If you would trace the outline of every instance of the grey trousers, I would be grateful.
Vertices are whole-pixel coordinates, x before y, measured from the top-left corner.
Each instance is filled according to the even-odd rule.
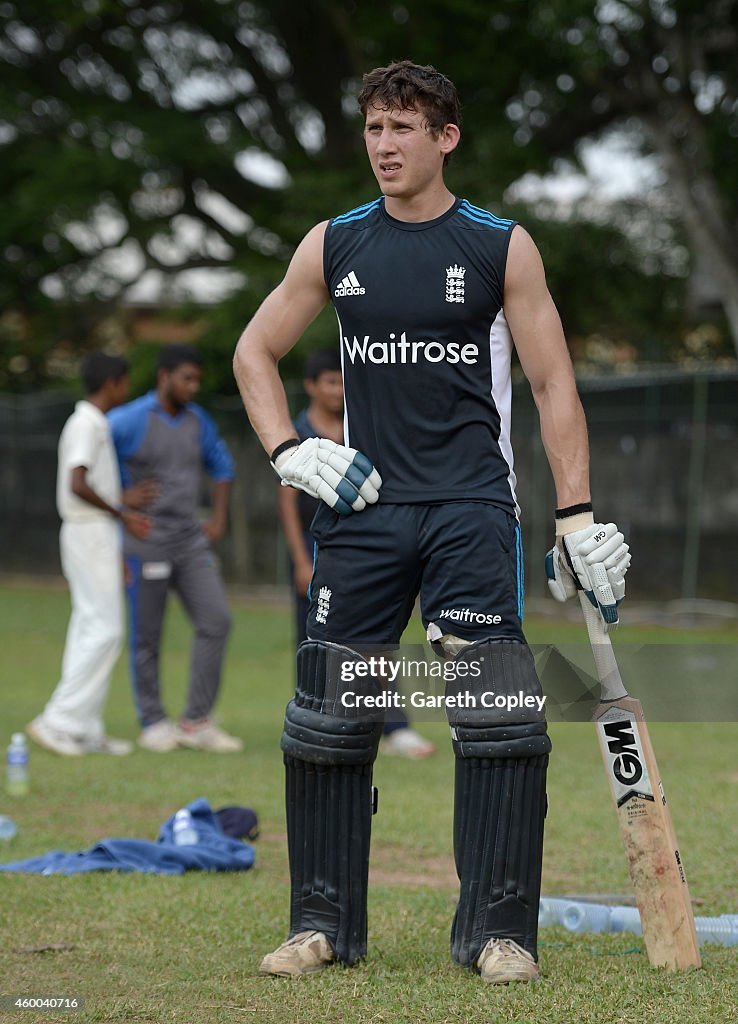
[[[138,716],[143,727],[167,718],[161,699],[159,665],[161,636],[167,600],[171,590],[177,594],[194,628],[194,636],[190,664],[187,704],[183,717],[194,722],[209,717],[219,692],[224,654],[231,625],[231,618],[224,586],[213,555],[204,535],[188,535],[180,544],[169,546],[166,557],[126,555],[127,590],[129,602],[131,679]]]

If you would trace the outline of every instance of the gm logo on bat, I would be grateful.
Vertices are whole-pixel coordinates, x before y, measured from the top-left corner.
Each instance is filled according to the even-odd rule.
[[[654,800],[652,789],[645,766],[645,762],[638,738],[636,728],[630,719],[623,719],[616,721],[604,722],[600,724],[611,759],[612,782],[618,807],[634,796],[646,800]]]

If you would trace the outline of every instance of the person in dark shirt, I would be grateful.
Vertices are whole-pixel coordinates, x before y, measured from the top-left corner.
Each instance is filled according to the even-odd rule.
[[[295,633],[298,646],[307,639],[308,597],[313,570],[315,541],[311,531],[311,524],[321,502],[303,490],[287,487],[278,487],[278,511],[291,559],[295,615]],[[300,441],[318,437],[325,437],[343,444],[343,387],[340,355],[337,351],[325,349],[312,352],[305,361],[303,385],[309,399],[309,405],[300,411],[294,421],[294,427]],[[436,751],[433,744],[409,726],[408,715],[398,706],[385,718],[380,749],[382,753],[415,759],[430,756]]]
[[[250,419],[281,480],[322,499],[312,527],[318,544],[305,643],[297,650],[298,684],[285,716],[283,737],[291,892],[290,937],[260,963],[262,973],[283,976],[311,973],[335,961],[350,965],[366,954],[368,866],[372,805],[372,770],[382,725],[369,710],[383,696],[372,675],[372,652],[397,645],[419,594],[426,634],[450,670],[444,700],[455,756],[454,851],[461,890],[450,937],[452,958],[490,983],[527,982],[538,978],[537,927],[546,801],[545,782],[550,747],[541,688],[523,631],[523,563],[510,431],[512,345],[531,385],[556,492],[555,546],[546,558],[552,596],[564,601],[583,589],[608,627],[616,623],[630,555],[616,524],[595,523],[590,496],[587,430],[565,339],[537,248],[525,228],[450,193],[443,172],[461,137],[459,99],[453,83],[435,69],[403,61],[367,73],[359,97],[367,154],[382,196],[310,229],[291,260],[284,279],[259,308],[238,342],[233,366]],[[293,429],[277,365],[329,300],[336,307],[342,355],[345,403],[344,445],[324,437],[300,442]]]
[[[332,350],[320,350],[310,354],[305,361],[303,385],[309,400],[309,405],[300,411],[294,421],[294,428],[301,441],[313,437],[326,437],[343,444],[343,391],[340,354]],[[292,579],[295,596],[295,631],[298,645],[306,639],[306,627],[308,608],[308,592],[313,570],[314,541],[311,531],[311,524],[321,502],[303,490],[279,486],[278,493],[278,510],[292,564]]]

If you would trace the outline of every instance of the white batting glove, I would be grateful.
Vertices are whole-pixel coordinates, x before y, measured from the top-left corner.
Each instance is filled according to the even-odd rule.
[[[557,524],[560,533],[556,546],[546,555],[546,572],[551,595],[561,603],[573,597],[580,588],[601,615],[605,629],[614,628],[618,623],[618,605],[625,595],[625,576],[631,560],[628,546],[615,524],[591,524],[569,533],[563,532],[566,528],[560,520]]]
[[[283,486],[293,486],[325,502],[340,515],[346,515],[363,510],[367,505],[377,502],[382,481],[380,475],[366,456],[354,449],[334,442],[325,438],[310,438],[278,454],[272,466],[280,477]]]

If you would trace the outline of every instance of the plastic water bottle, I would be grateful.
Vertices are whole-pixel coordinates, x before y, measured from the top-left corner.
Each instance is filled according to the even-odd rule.
[[[562,919],[563,925],[570,931],[579,933],[586,932],[601,932],[610,930],[611,907],[601,904],[577,902],[572,901],[565,907]]]
[[[10,744],[7,749],[6,766],[6,790],[9,795],[16,797],[26,795],[29,790],[29,772],[28,768],[29,756],[26,738],[23,733],[16,733],[12,735]]]
[[[4,840],[8,841],[14,837],[17,833],[17,824],[9,817],[4,815],[0,815],[0,841]]]
[[[539,910],[539,926],[559,924],[574,932],[629,932],[642,935],[642,925],[637,907],[597,904],[579,900],[568,900],[561,898],[541,898]],[[738,946],[738,914],[725,914],[715,917],[695,916],[695,928],[700,945],[706,942],[727,946]]]
[[[176,812],[173,824],[173,841],[175,845],[182,846],[190,846],[197,845],[199,840],[198,834],[195,827],[191,812],[186,808],[181,808]]]
[[[610,926],[611,932],[628,932],[640,935],[642,934],[642,925],[638,908],[633,906],[615,906],[611,907]]]
[[[695,917],[695,927],[700,944],[706,942],[729,946],[738,945],[738,915],[723,914],[717,917]]]
[[[541,897],[539,905],[539,914],[538,923],[539,927],[543,927],[561,924],[561,917],[563,913],[563,905],[567,902],[562,899],[556,898]]]

